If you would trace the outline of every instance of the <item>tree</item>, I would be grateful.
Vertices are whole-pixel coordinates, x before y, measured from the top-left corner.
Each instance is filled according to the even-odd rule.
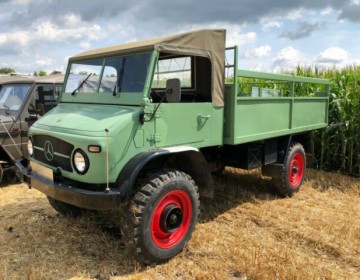
[[[7,67],[2,67],[4,68],[0,68],[0,74],[10,74],[15,72],[15,70],[11,68]]]
[[[38,73],[39,76],[46,76],[47,74],[47,72],[43,70],[40,70]]]
[[[57,70],[53,70],[50,75],[62,74],[62,72]]]

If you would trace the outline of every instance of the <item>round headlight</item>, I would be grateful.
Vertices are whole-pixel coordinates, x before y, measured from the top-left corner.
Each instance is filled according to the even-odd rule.
[[[33,144],[31,139],[29,139],[27,143],[28,154],[31,156],[33,156],[34,151]]]
[[[86,155],[83,151],[79,150],[78,150],[74,152],[73,160],[74,166],[76,171],[81,174],[85,174],[87,171],[89,167],[89,161]]]

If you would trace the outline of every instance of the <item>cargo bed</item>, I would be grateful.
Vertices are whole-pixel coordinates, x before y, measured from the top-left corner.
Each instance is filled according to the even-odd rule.
[[[279,74],[274,74],[240,70],[234,71],[235,82],[226,84],[225,89],[225,105],[224,144],[228,144],[233,145],[256,141],[286,135],[294,134],[316,129],[322,128],[327,126],[327,122],[329,97],[329,81],[327,80]],[[234,65],[238,65],[235,60]],[[244,88],[248,91],[244,93]]]

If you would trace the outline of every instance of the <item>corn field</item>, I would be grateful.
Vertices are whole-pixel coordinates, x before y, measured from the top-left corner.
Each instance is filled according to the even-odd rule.
[[[304,76],[324,78],[330,80],[329,126],[324,130],[320,130],[313,133],[313,153],[315,157],[318,169],[326,170],[337,171],[353,175],[360,176],[360,67],[355,65],[340,69],[333,68],[322,70],[317,68],[305,67],[297,67],[295,74]]]
[[[312,136],[312,154],[314,155],[315,165],[318,169],[329,171],[336,171],[357,176],[360,176],[360,66],[353,65],[340,69],[335,68],[322,69],[315,67],[302,67],[298,66],[294,72],[286,74],[327,79],[330,80],[329,126],[326,129],[315,131]],[[255,85],[264,88],[269,88],[271,93],[276,94],[273,96],[289,96],[290,90],[290,83],[284,83],[244,78],[238,78],[240,94],[247,96],[252,96],[252,91]],[[294,92],[294,96],[314,96],[321,92],[325,92],[322,86],[298,83],[295,87]],[[233,78],[228,78],[227,81],[232,82]]]

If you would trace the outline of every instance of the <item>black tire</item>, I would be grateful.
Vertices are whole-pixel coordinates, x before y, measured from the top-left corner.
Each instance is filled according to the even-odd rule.
[[[171,169],[165,169],[151,175],[140,184],[139,189],[128,206],[127,210],[124,214],[122,222],[122,234],[127,246],[132,252],[140,263],[148,265],[157,263],[161,263],[171,258],[180,252],[189,240],[194,229],[199,211],[199,196],[197,187],[191,177],[183,172]]]
[[[4,172],[2,165],[0,163],[0,185],[2,185],[3,184]]]
[[[58,200],[56,200],[50,197],[47,197],[49,203],[57,212],[66,217],[76,218],[80,217],[85,213],[85,209],[72,205],[68,204]]]
[[[291,197],[295,193],[299,191],[303,182],[305,173],[306,165],[306,157],[304,149],[301,144],[296,142],[292,142],[288,151],[287,156],[284,162],[282,171],[282,175],[280,179],[273,179],[274,186],[277,193],[283,197]]]

